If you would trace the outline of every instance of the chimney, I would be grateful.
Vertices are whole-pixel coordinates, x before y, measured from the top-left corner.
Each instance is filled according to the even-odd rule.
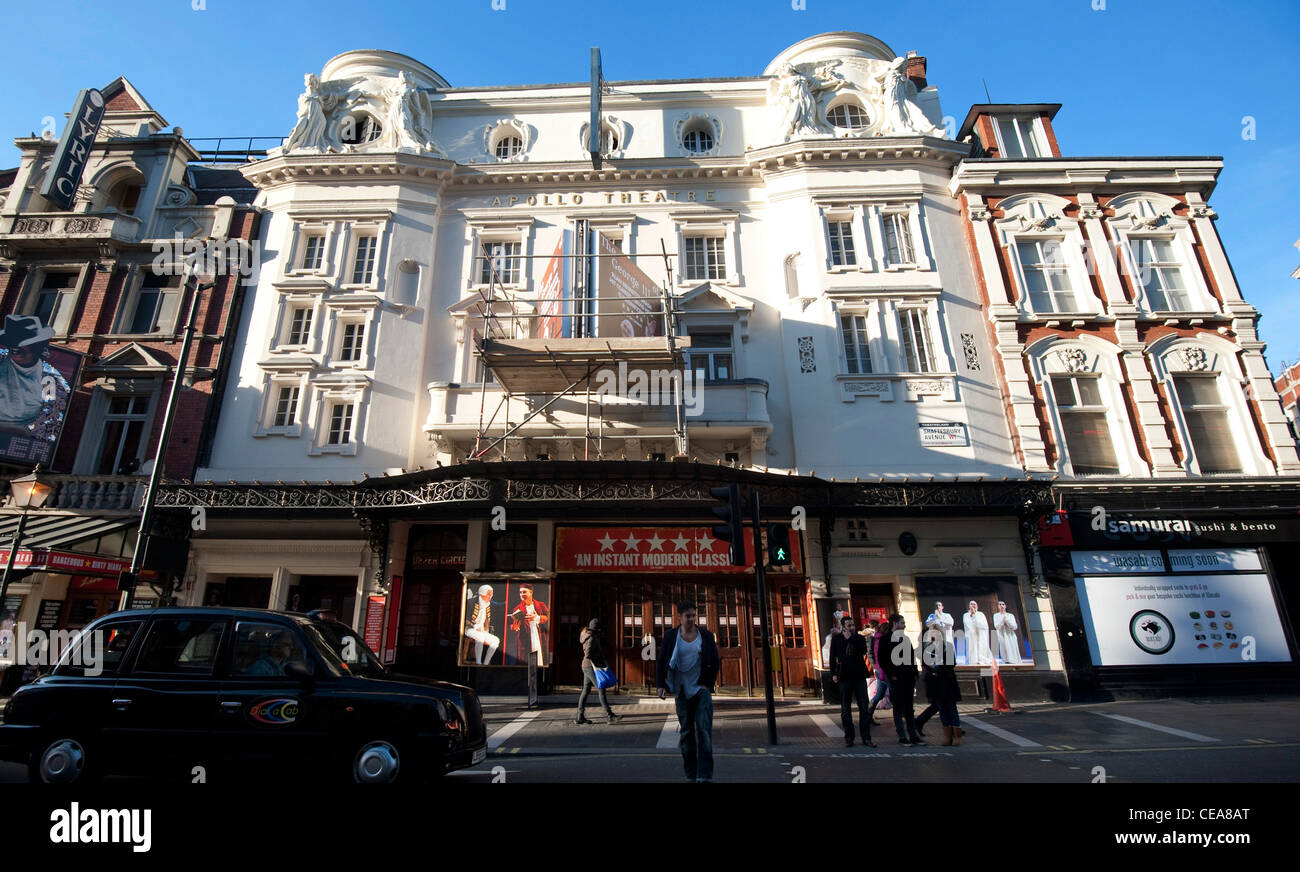
[[[917,55],[916,51],[909,51],[906,56],[905,73],[906,77],[915,85],[918,90],[924,89],[927,85],[926,75],[927,69],[927,62],[925,57]]]

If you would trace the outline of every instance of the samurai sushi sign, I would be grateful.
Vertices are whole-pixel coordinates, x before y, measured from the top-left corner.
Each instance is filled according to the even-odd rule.
[[[628,526],[624,527],[559,527],[556,532],[556,571],[581,573],[616,572],[734,573],[748,571],[753,562],[752,534],[747,528],[745,538],[747,562],[750,566],[740,567],[730,565],[728,544],[713,538],[707,526]],[[799,573],[800,554],[797,537],[792,539],[792,565],[774,567],[769,571]]]

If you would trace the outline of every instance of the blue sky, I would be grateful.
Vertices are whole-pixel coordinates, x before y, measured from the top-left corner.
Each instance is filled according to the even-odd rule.
[[[924,3],[811,0],[644,0],[405,0],[401,2],[324,0],[45,0],[9,5],[3,20],[8,36],[0,64],[5,85],[0,108],[6,127],[0,167],[17,164],[9,138],[40,130],[47,115],[62,121],[78,90],[125,75],[172,124],[191,137],[288,135],[303,77],[343,50],[380,47],[411,55],[438,71],[455,86],[582,81],[586,77],[589,46],[600,45],[607,79],[757,75],[784,47],[818,32],[853,29],[875,35],[901,54],[912,49],[929,58],[929,81],[938,87],[945,113],[962,119],[972,102],[985,102],[985,83],[994,102],[1058,102],[1064,104],[1054,124],[1065,155],[1220,155],[1226,164],[1211,204],[1221,216],[1217,224],[1245,295],[1264,315],[1260,327],[1271,367],[1300,357],[1300,281],[1289,277],[1300,261],[1295,203],[1300,189],[1300,119],[1295,91],[1300,78],[1300,1],[1254,0],[1247,4],[1190,0],[933,0]],[[1253,119],[1254,138],[1243,138],[1248,118]]]

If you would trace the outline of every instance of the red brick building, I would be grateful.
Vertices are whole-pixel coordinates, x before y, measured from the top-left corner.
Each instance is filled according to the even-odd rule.
[[[1145,590],[1178,580],[1223,587],[1225,597],[1254,597],[1262,611],[1275,607],[1267,598],[1295,600],[1294,586],[1278,586],[1276,567],[1295,565],[1300,459],[1256,330],[1260,313],[1242,296],[1214,223],[1218,216],[1208,203],[1223,165],[1218,157],[1063,157],[1051,125],[1059,104],[974,105],[957,136],[972,143],[972,156],[956,168],[951,188],[967,218],[967,238],[995,352],[1013,441],[1026,472],[1054,474],[1064,536],[1041,554],[1072,686],[1142,683],[1132,667],[1163,662],[1160,684],[1236,681],[1243,677],[1232,639],[1211,640],[1187,626],[1192,659],[1112,656],[1105,648],[1106,633],[1130,618],[1100,605],[1102,593],[1115,591],[1117,567],[1145,566]],[[1283,641],[1274,662],[1247,667],[1258,678],[1293,669]],[[1224,574],[1180,578],[1173,573],[1204,566],[1222,567]]]
[[[259,221],[252,190],[238,172],[201,165],[199,152],[122,77],[100,90],[106,108],[69,211],[40,195],[58,138],[20,137],[14,141],[22,156],[18,168],[0,172],[0,312],[5,318],[1,342],[24,342],[44,350],[44,402],[35,423],[20,420],[33,406],[0,412],[0,470],[6,479],[29,473],[37,462],[55,487],[48,504],[30,517],[14,569],[28,574],[10,585],[2,618],[78,627],[116,605],[116,571],[132,557],[146,477],[154,458],[195,282],[185,280],[183,258],[212,243],[224,254],[251,258]],[[199,281],[215,283],[198,298],[195,339],[183,371],[185,380],[163,470],[170,479],[191,478],[215,427],[219,395],[247,288],[235,261],[201,264]],[[160,548],[148,560],[163,575],[184,573],[184,550]],[[17,523],[14,509],[0,514],[0,542],[10,541]],[[11,348],[0,348],[0,370],[9,365]],[[21,379],[17,358],[3,376]],[[99,555],[96,561],[59,555]],[[141,586],[144,603],[156,595]]]

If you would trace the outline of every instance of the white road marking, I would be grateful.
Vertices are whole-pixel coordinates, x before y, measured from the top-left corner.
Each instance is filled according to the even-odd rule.
[[[487,748],[494,749],[500,746],[507,740],[526,726],[534,719],[539,716],[540,711],[532,711],[520,715],[515,719],[499,729],[487,739]]]
[[[844,732],[842,726],[837,724],[828,716],[824,714],[814,714],[809,716],[812,721],[829,737],[834,738],[843,738]]]
[[[1041,744],[1012,733],[999,727],[988,724],[969,716],[961,716],[961,723],[963,727],[968,724],[1021,747],[1042,747]]]
[[[1092,712],[1095,714],[1133,725],[1201,742],[1211,743],[1220,741],[1218,739],[1191,732],[1164,726],[1150,722],[1126,716],[1101,712]]]
[[[657,749],[670,749],[678,747],[679,724],[675,712],[667,717],[656,746]]]

